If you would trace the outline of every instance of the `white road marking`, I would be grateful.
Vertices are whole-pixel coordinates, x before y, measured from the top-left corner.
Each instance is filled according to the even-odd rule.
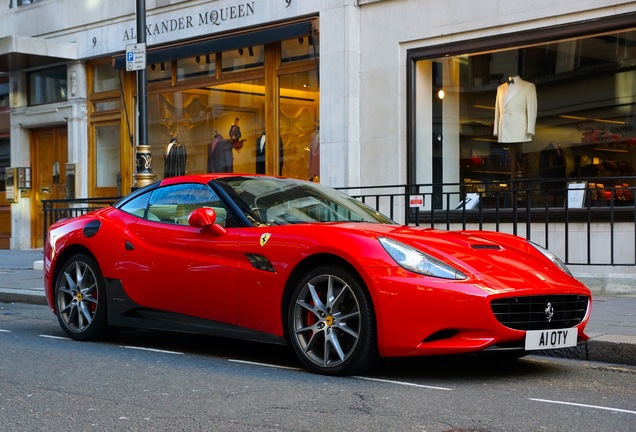
[[[10,330],[0,329],[0,332],[6,333],[10,333],[11,332]]]
[[[229,362],[239,363],[253,365],[261,366],[280,369],[295,370],[300,370],[299,368],[291,367],[286,366],[263,363],[248,361],[233,359],[228,359]]]
[[[374,378],[358,376],[352,376],[355,378],[365,380],[374,381],[387,384],[394,384],[406,386],[410,386],[420,388],[439,390],[450,391],[453,389],[448,388],[424,385],[406,382]],[[280,369],[295,370],[297,371],[302,369],[292,367],[284,366],[264,363],[256,362],[234,359],[228,359],[229,363],[230,362],[253,365],[266,367]]]
[[[636,411],[607,407],[592,405],[577,403],[561,401],[557,401],[541,399],[529,398],[530,400],[540,402],[556,404],[575,406],[594,409],[625,413],[632,414],[636,415]]]
[[[452,391],[452,389],[443,387],[431,386],[419,384],[400,381],[382,379],[367,377],[357,376],[353,377],[359,379],[379,382],[384,383],[395,384],[399,385],[416,387],[421,388],[432,389],[437,390]]]
[[[52,339],[63,340],[71,340],[71,339],[67,337],[63,337],[50,335],[39,335],[39,337]]]
[[[181,355],[185,354],[182,352],[178,352],[166,350],[157,349],[141,347],[129,346],[121,346],[122,348],[139,350],[146,351],[170,354]]]

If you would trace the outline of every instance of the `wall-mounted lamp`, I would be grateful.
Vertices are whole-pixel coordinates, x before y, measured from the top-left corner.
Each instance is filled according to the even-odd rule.
[[[298,41],[301,46],[304,42],[304,38],[303,37],[299,37],[298,40]]]
[[[154,71],[155,71],[156,67],[156,65],[154,64],[151,65],[151,70]]]
[[[196,56],[195,59],[196,63],[200,63],[201,59],[200,56]]]
[[[243,56],[242,55],[244,54],[244,50],[243,48],[239,48],[238,51],[239,55]]]
[[[440,89],[437,94],[438,98],[441,100],[443,100],[445,96],[445,93],[443,89]]]

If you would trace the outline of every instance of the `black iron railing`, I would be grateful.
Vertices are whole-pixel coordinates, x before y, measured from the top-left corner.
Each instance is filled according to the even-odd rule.
[[[57,221],[68,218],[80,216],[93,210],[113,204],[121,198],[119,197],[106,197],[102,198],[90,198],[66,199],[42,200],[43,208],[43,213],[44,233],[46,234],[50,226]]]
[[[532,179],[480,182],[446,183],[442,185],[418,184],[355,187],[338,189],[362,201],[399,222],[440,229],[467,229],[504,231],[530,239],[558,253],[567,264],[578,265],[636,265],[636,208],[634,204],[636,176],[587,179]]]

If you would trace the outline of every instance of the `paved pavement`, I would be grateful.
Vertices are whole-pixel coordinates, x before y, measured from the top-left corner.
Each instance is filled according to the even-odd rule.
[[[547,355],[556,355],[585,360],[608,362],[617,364],[636,365],[636,281],[633,295],[610,296],[593,294],[601,290],[590,285],[593,295],[593,307],[592,314],[586,330],[591,339],[585,344],[566,352],[546,352]],[[0,250],[0,303],[19,302],[45,304],[42,274],[42,250]]]

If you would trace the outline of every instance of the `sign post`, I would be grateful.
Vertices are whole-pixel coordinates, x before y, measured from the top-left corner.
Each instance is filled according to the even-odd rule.
[[[152,160],[151,147],[147,144],[148,130],[147,107],[146,49],[146,9],[145,0],[136,0],[136,7],[137,43],[126,46],[126,67],[127,71],[136,71],[137,77],[137,107],[138,119],[136,155],[135,159],[136,163],[133,188],[135,189],[152,183],[155,177],[152,171]]]

